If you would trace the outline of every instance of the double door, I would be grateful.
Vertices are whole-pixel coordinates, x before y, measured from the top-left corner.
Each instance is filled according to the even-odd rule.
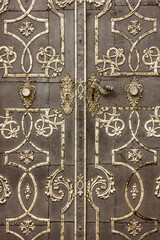
[[[122,239],[135,240],[146,239],[159,240],[159,233],[160,169],[159,165],[160,121],[159,73],[160,63],[160,4],[158,0],[42,0],[1,0],[0,5],[0,153],[0,240],[13,240],[17,239],[26,240],[102,240],[107,239],[111,240]]]

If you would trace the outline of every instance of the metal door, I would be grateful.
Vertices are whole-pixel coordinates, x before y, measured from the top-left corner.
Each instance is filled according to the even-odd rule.
[[[159,0],[37,0],[0,0],[0,106],[0,240],[13,240],[17,239],[26,240],[93,240],[150,239],[159,240],[159,206],[160,190],[159,145],[160,130],[159,97],[159,67],[160,57],[159,28],[160,4]]]

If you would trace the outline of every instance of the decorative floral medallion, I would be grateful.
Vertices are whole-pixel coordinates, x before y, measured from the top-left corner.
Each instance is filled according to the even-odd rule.
[[[22,25],[19,29],[19,30],[22,34],[23,35],[26,37],[28,37],[33,33],[35,29],[32,23],[28,21],[25,21],[25,23],[24,21]]]
[[[142,27],[138,20],[133,20],[128,24],[127,29],[129,33],[135,36],[136,35],[142,30]]]
[[[126,227],[128,231],[130,234],[130,235],[135,236],[139,234],[142,230],[142,226],[139,222],[134,219],[131,221],[130,222],[127,227]]]
[[[142,161],[143,153],[138,149],[130,149],[132,150],[128,152],[127,156],[128,160],[129,160],[133,163],[135,164],[139,162],[141,159]]]
[[[32,162],[30,161],[33,161],[35,157],[34,155],[34,152],[30,150],[23,150],[21,154],[20,152],[20,160],[25,162],[24,163],[24,164],[28,165]]]
[[[35,225],[31,220],[27,219],[25,220],[21,223],[19,227],[24,234],[28,236],[28,235],[34,231],[35,227]]]

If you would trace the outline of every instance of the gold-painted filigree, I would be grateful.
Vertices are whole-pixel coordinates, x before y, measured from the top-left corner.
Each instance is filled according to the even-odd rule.
[[[55,77],[61,75],[61,73],[64,67],[64,62],[63,58],[61,54],[56,54],[56,50],[52,47],[50,46],[46,46],[48,47],[40,47],[39,51],[36,57],[38,62],[43,65],[42,66],[41,69],[45,69],[46,71],[46,73],[49,77],[49,70],[52,70],[53,72],[52,77]]]
[[[156,180],[155,194],[155,197],[156,195],[159,199],[160,197],[160,175]]]
[[[77,187],[78,191],[77,192],[80,197],[83,195],[84,183],[84,178],[81,173],[77,178],[78,179],[77,183]]]
[[[125,90],[127,94],[126,98],[127,97],[129,101],[132,106],[136,106],[138,103],[141,97],[142,97],[143,87],[139,82],[137,78],[135,77],[134,77],[131,79],[129,84],[125,86]]]
[[[154,111],[154,115],[151,115],[150,113],[150,120],[147,121],[144,126],[147,132],[147,136],[150,137],[160,137],[160,116],[159,111],[160,107],[158,106],[157,106]]]
[[[121,48],[118,49],[114,47],[113,47],[109,49],[108,49],[106,54],[107,55],[103,54],[102,59],[98,61],[96,65],[99,64],[97,65],[101,64],[101,67],[97,66],[96,68],[100,75],[101,76],[106,76],[104,77],[111,75],[112,76],[116,71],[120,71],[120,70],[119,66],[123,65],[125,61],[125,59],[124,50]],[[110,74],[109,73],[110,71]]]
[[[160,67],[160,52],[159,48],[158,48],[154,46],[153,46],[149,48],[146,48],[143,52],[142,60],[145,65],[149,66],[149,71],[154,71],[156,75],[157,73],[158,75],[158,70]]]
[[[20,157],[19,157],[21,161],[24,161],[24,164],[28,165],[32,162],[30,161],[33,161],[35,157],[34,155],[34,152],[30,150],[24,150],[20,153]]]
[[[134,183],[132,187],[130,192],[131,192],[132,198],[134,201],[137,197],[138,193],[139,193],[138,188],[136,183]]]
[[[46,111],[45,114],[41,114],[41,118],[36,121],[35,123],[35,127],[37,136],[42,136],[47,138],[51,136],[52,135],[54,130],[58,130],[58,126],[59,126],[63,125],[65,121],[64,122],[63,116],[60,110],[56,109],[52,109],[52,113],[51,115],[50,111]]]
[[[140,150],[135,148],[136,149],[130,149],[132,150],[128,152],[127,157],[131,162],[135,164],[139,162],[141,159],[142,161],[143,154]]]
[[[26,20],[25,23],[24,21],[22,25],[19,29],[19,30],[22,34],[23,35],[26,37],[28,37],[33,33],[35,29],[32,23]]]
[[[7,198],[9,198],[11,194],[11,192],[8,181],[7,179],[0,175],[0,204],[5,204],[7,202]]]
[[[130,22],[127,27],[127,29],[129,32],[131,34],[135,36],[136,35],[142,30],[142,27],[139,21],[137,20],[134,20],[130,21]]]
[[[47,184],[45,194],[54,202],[58,202],[62,200],[65,194],[64,195],[64,191],[60,190],[60,189],[59,185],[63,185],[67,188],[68,194],[68,205],[70,206],[73,200],[73,195],[74,191],[73,190],[73,186],[72,182],[68,179],[65,179],[65,178],[61,176],[56,179],[55,178],[55,174],[53,174],[47,178]],[[58,195],[54,192],[54,191],[58,191]]]
[[[27,77],[24,83],[19,89],[19,93],[21,98],[23,102],[23,105],[27,108],[29,108],[33,103],[34,97],[35,99],[36,88],[32,85],[31,84],[29,78]]]
[[[9,4],[9,0],[0,0],[0,14],[6,11],[8,7]]]
[[[103,115],[104,118],[102,119],[98,117],[97,119],[101,124],[102,122],[101,128],[105,128],[105,131],[108,136],[121,136],[123,131],[125,127],[125,124],[123,120],[119,118],[120,116],[120,114],[117,114],[116,109],[117,108],[113,108],[112,107],[113,111],[112,113],[109,112],[110,108],[106,107],[103,108],[102,107],[98,113],[98,115]]]
[[[62,102],[61,100],[61,106],[64,112],[68,115],[72,113],[74,106],[74,96],[75,98],[74,89],[74,85],[75,87],[74,81],[68,73],[64,78],[61,79],[61,87],[62,89],[60,94]]]
[[[95,191],[96,191],[97,196],[102,199],[108,199],[112,193],[113,194],[115,191],[115,189],[113,177],[111,174],[110,176],[108,176],[107,180],[103,178],[101,177],[103,176],[98,176],[94,179],[88,180],[87,190],[87,194],[88,200],[92,206],[94,205],[93,196],[92,197],[94,187],[99,184],[100,186],[101,187],[97,187]]]
[[[95,115],[99,108],[100,104],[99,105],[100,94],[98,86],[95,84],[99,84],[100,82],[100,80],[98,79],[92,74],[90,78],[88,79],[87,80],[87,106],[89,113],[93,116]]]
[[[30,234],[35,230],[35,225],[32,221],[32,220],[27,219],[25,220],[21,223],[19,227],[23,233],[24,234],[28,236]]]
[[[31,188],[28,182],[26,185],[26,187],[24,192],[25,194],[26,200],[30,200],[28,199],[30,198],[32,193]]]
[[[9,68],[13,68],[12,63],[14,63],[16,61],[17,57],[17,56],[16,52],[15,52],[13,47],[9,46],[8,47],[6,46],[1,46],[0,49],[0,69],[4,69],[4,75],[7,74]]]
[[[4,139],[10,139],[14,138],[14,139],[18,138],[18,133],[20,129],[20,127],[17,121],[15,121],[13,116],[9,116],[8,112],[5,117],[1,116],[0,117],[0,121],[2,118],[3,122],[1,123],[0,124],[0,128],[1,134]]]
[[[142,230],[143,229],[141,224],[137,221],[134,219],[132,220],[131,220],[127,227],[126,227],[128,231],[130,234],[130,235],[135,236],[139,234]]]
[[[140,114],[140,110],[143,117],[143,111],[150,111],[153,107],[116,107],[120,111],[132,110],[131,111],[128,117],[128,125],[127,133],[128,137],[127,142],[122,143],[119,147],[112,149],[112,164],[117,167],[120,166],[130,171],[130,173],[125,182],[125,188],[124,192],[125,201],[128,206],[128,212],[120,216],[111,219],[111,229],[112,233],[117,234],[121,236],[125,239],[130,239],[122,228],[117,229],[117,224],[126,221],[131,217],[135,216],[143,220],[148,221],[153,224],[153,228],[145,229],[137,239],[143,239],[147,236],[158,231],[158,219],[151,217],[146,216],[141,214],[139,209],[141,208],[143,201],[145,197],[144,192],[145,192],[144,185],[142,178],[139,172],[139,170],[148,166],[158,165],[158,151],[147,146],[142,143],[141,138],[139,138],[139,130],[142,126],[141,127]],[[130,146],[134,146],[136,142],[140,148],[138,149],[143,149],[143,153],[145,152],[150,154],[150,158],[148,161],[141,164],[138,167],[124,162],[124,159],[119,157],[119,156],[123,155],[124,150],[126,151]],[[142,231],[142,226],[134,218],[126,227],[130,234],[130,235],[135,236]],[[142,156],[141,152],[137,160],[137,151],[135,150],[134,152],[130,151],[129,158],[135,162],[139,161]],[[137,185],[133,184],[130,189],[129,187],[133,178],[136,177],[138,181]],[[130,196],[132,196],[132,200],[136,199],[139,191],[139,201],[134,202],[130,200]]]

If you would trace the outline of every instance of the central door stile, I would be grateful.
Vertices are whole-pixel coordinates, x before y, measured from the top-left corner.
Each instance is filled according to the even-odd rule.
[[[82,240],[82,239],[86,240],[86,4],[87,4],[86,0],[82,2],[75,0],[75,60],[75,192],[74,215],[74,239],[77,240]]]
[[[77,108],[77,75],[78,71],[77,70],[77,49],[78,51],[77,46],[77,0],[75,0],[75,20],[74,18],[75,24],[75,183],[74,190],[75,188],[74,194],[75,192],[74,209],[74,240],[77,240],[77,169],[78,153],[77,149],[78,147],[78,136],[77,132],[78,128],[77,119],[78,115]]]
[[[86,240],[86,226],[87,218],[86,214],[87,202],[87,173],[86,169],[87,165],[87,104],[86,100],[87,90],[86,85],[87,87],[87,0],[84,0],[84,240]]]

